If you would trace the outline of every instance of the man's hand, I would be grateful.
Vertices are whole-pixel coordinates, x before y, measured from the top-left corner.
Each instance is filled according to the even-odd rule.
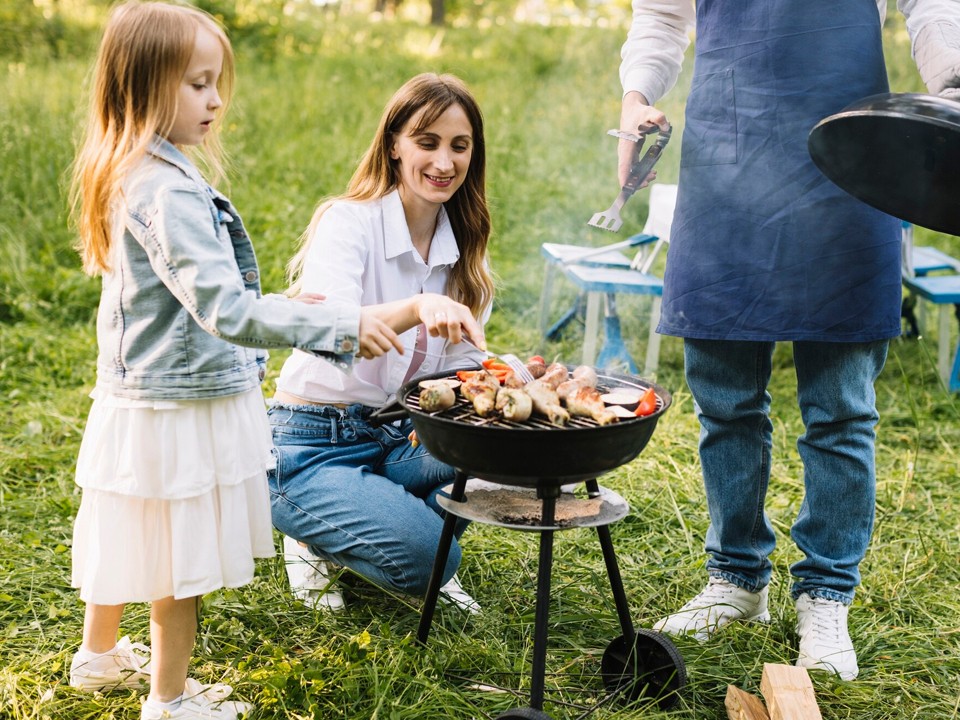
[[[932,22],[923,27],[916,39],[914,49],[918,70],[930,93],[955,100],[960,101],[960,26],[945,22]]]
[[[653,124],[658,126],[662,130],[667,130],[670,126],[664,113],[649,105],[643,95],[637,92],[629,92],[623,97],[620,124],[620,131],[636,134],[641,127]],[[621,139],[618,144],[618,178],[621,188],[625,184],[629,171],[633,154],[636,144],[628,140]],[[641,186],[645,185],[655,177],[654,171]]]

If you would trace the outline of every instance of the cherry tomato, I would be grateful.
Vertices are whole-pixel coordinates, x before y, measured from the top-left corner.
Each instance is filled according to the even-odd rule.
[[[528,363],[535,363],[546,364],[543,356],[535,355],[528,358]]]

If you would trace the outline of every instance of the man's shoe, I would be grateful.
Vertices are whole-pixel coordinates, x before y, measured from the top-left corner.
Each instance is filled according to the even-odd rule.
[[[812,669],[823,670],[837,675],[844,680],[855,680],[859,672],[856,655],[848,630],[848,607],[842,603],[822,598],[813,598],[805,593],[800,595],[796,602],[797,614],[797,630],[799,637],[799,655],[796,665]]]
[[[317,609],[325,609],[335,611],[343,609],[345,604],[342,593],[334,589],[327,563],[315,555],[308,549],[289,536],[284,536],[283,545],[283,554],[286,571],[293,595],[308,606]]]
[[[81,649],[73,656],[70,671],[69,684],[73,687],[90,692],[98,691],[105,692],[120,688],[131,688],[148,687],[150,679],[150,649],[145,645],[131,642],[129,636],[124,636],[117,644],[114,649],[102,654],[94,654]]]
[[[252,705],[238,701],[231,701],[226,699],[232,691],[231,687],[225,684],[203,685],[194,679],[188,677],[182,698],[172,707],[154,704],[149,698],[143,705],[141,711],[141,720],[238,720],[241,714],[246,715],[252,710]]]
[[[440,599],[465,611],[471,614],[478,614],[481,609],[478,603],[462,587],[456,574],[449,581],[439,589],[439,595]]]
[[[684,605],[678,612],[660,620],[653,626],[654,630],[674,635],[691,635],[699,641],[704,641],[722,627],[734,621],[770,622],[770,616],[767,608],[768,588],[766,587],[755,593],[744,589],[719,577],[711,576],[707,585],[698,595]]]

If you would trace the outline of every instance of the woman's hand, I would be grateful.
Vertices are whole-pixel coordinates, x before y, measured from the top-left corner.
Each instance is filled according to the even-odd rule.
[[[466,306],[444,295],[429,293],[418,295],[417,313],[420,320],[425,326],[430,336],[447,338],[453,344],[459,343],[466,337],[480,349],[485,350],[486,346],[482,328]]]
[[[385,322],[378,317],[376,311],[376,306],[362,307],[360,312],[359,335],[359,343],[360,347],[357,353],[361,358],[370,359],[381,356],[393,348],[403,355],[403,345],[397,333]]]
[[[630,92],[623,96],[620,125],[620,131],[636,134],[641,127],[653,124],[658,126],[662,130],[667,130],[670,126],[664,113],[648,104],[646,98],[638,92]],[[620,139],[618,146],[618,178],[621,188],[626,183],[635,147],[632,141]],[[656,171],[650,173],[640,187],[644,187],[656,177]]]

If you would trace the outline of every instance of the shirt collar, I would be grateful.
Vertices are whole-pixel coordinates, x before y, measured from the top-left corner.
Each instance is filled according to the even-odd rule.
[[[385,255],[389,260],[405,253],[415,253],[398,188],[395,189],[382,198]],[[445,207],[441,206],[437,221],[437,225],[431,245],[429,266],[452,265],[459,259],[460,253]]]

